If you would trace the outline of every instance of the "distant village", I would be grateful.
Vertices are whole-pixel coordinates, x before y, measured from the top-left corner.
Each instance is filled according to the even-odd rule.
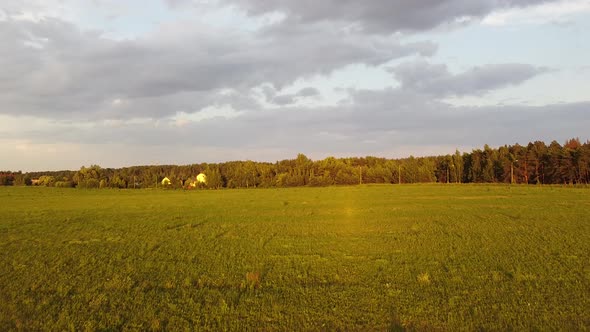
[[[200,185],[206,185],[207,181],[207,178],[205,174],[201,173],[200,173],[193,179],[188,179],[184,181],[181,180],[181,186],[188,189],[195,188],[196,188]],[[172,185],[171,181],[168,177],[164,177],[161,182],[161,186],[163,187],[167,187]]]
[[[93,178],[81,180],[78,174],[70,175],[62,173],[73,173],[70,171],[49,172],[54,175],[43,175],[36,177],[32,177],[28,174],[20,172],[11,172],[5,171],[0,173],[0,186],[33,186],[56,187],[68,188],[69,187],[92,188],[101,188],[114,187],[108,185],[107,179],[104,178],[99,180]],[[188,189],[207,188],[207,174],[200,173],[196,176],[190,177],[184,180],[180,179],[175,182],[170,178],[165,176],[160,180],[159,176],[155,182],[155,187],[166,188],[181,188]],[[146,184],[142,181],[142,177],[134,176],[130,183],[124,182],[119,178],[114,178],[112,184],[117,185],[113,188],[145,188]],[[92,168],[101,170],[98,166],[92,166]],[[76,182],[72,181],[76,178]]]

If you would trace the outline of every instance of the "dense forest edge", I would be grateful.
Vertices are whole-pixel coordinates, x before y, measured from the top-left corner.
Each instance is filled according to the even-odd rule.
[[[274,162],[235,161],[219,163],[204,163],[180,166],[167,165],[138,166],[119,168],[102,168],[96,164],[76,171],[60,171],[28,172],[0,171],[0,186],[36,186],[84,188],[169,188],[202,189],[274,187],[318,186],[363,184],[432,183],[505,183],[528,184],[588,184],[590,180],[590,140],[582,144],[577,137],[566,141],[564,146],[553,140],[548,146],[542,140],[523,146],[517,144],[493,149],[486,144],[483,149],[476,149],[469,153],[456,152],[452,155],[391,159],[375,157],[330,158],[314,161],[300,153],[296,159]]]

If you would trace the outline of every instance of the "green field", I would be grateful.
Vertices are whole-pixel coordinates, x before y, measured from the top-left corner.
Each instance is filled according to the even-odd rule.
[[[391,330],[590,330],[590,192],[589,188],[475,185],[389,185],[385,186],[204,191],[128,190],[86,190],[50,188],[0,187],[0,331],[11,330]]]

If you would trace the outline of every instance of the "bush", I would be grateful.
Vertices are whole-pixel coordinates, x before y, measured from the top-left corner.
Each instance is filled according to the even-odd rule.
[[[98,188],[100,187],[100,183],[99,180],[95,179],[86,179],[88,180],[84,180],[78,183],[78,188],[87,189],[91,189]]]
[[[74,187],[74,183],[71,181],[58,181],[54,183],[54,186],[60,188],[72,188]]]
[[[55,178],[52,176],[48,176],[44,175],[39,177],[38,185],[41,186],[45,186],[49,187],[53,186],[55,182]]]
[[[14,181],[14,176],[11,174],[0,174],[0,186],[12,186]]]
[[[309,180],[309,186],[317,186],[315,187],[324,186],[329,186],[333,184],[333,180],[328,176],[311,176]]]

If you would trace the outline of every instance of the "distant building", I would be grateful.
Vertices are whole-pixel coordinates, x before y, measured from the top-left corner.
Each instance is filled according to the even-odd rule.
[[[188,188],[195,188],[201,184],[206,184],[207,181],[206,176],[205,174],[201,173],[200,174],[195,177],[197,178],[190,178],[185,181],[185,186]]]

